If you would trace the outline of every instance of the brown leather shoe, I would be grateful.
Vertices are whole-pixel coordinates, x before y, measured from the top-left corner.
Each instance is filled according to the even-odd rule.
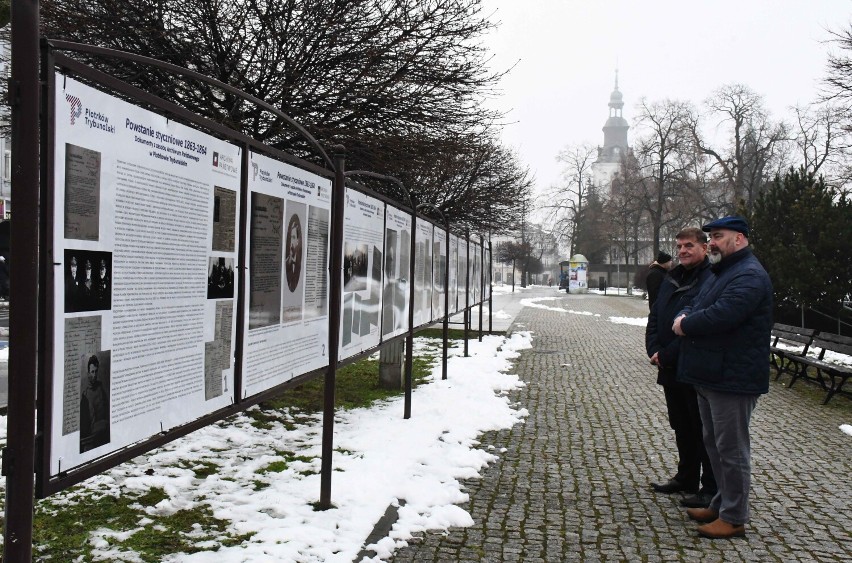
[[[733,525],[719,518],[710,523],[702,525],[697,528],[698,534],[704,537],[714,539],[726,539],[736,537],[745,537],[745,525]]]
[[[686,512],[689,518],[695,521],[703,523],[713,522],[714,520],[718,519],[718,512],[715,511],[708,508],[688,508]]]

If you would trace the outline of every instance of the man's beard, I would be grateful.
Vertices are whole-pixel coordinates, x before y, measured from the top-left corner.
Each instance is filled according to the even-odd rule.
[[[716,252],[712,251],[708,253],[708,257],[709,261],[711,264],[715,264],[719,263],[722,259],[722,255],[717,250]]]

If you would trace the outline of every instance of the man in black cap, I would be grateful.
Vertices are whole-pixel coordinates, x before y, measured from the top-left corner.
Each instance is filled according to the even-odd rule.
[[[690,519],[705,523],[696,529],[701,536],[712,538],[729,538],[745,535],[745,524],[749,519],[748,500],[751,476],[749,422],[759,396],[768,392],[769,368],[769,347],[772,318],[773,291],[769,276],[753,254],[748,243],[749,228],[745,218],[730,215],[702,226],[710,234],[709,249],[714,276],[709,279],[691,304],[674,321],[672,330],[682,338],[677,380],[695,386],[704,433],[704,442],[718,485],[718,491],[707,508],[688,508],[687,513]]]
[[[653,309],[662,282],[672,265],[672,256],[660,250],[656,259],[651,265],[646,280],[646,285],[649,303],[649,309]]]

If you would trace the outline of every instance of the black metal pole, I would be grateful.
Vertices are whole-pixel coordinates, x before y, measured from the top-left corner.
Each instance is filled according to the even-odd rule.
[[[7,446],[4,451],[2,472],[6,477],[6,494],[3,560],[7,562],[28,562],[32,560],[33,515],[34,509],[35,393],[38,374],[39,246],[40,141],[39,132],[40,97],[39,74],[39,0],[13,0],[11,4],[11,77],[9,85],[9,100],[11,107],[11,146],[12,162],[11,179],[15,189],[15,216],[11,222],[10,251],[10,334],[15,333],[15,344],[9,351]]]
[[[484,253],[484,239],[480,233],[480,256],[479,286],[480,290],[479,297],[479,316],[478,337],[478,341],[481,342],[483,335],[483,321],[484,291],[484,272],[485,268]]]
[[[342,295],[343,243],[343,233],[345,204],[345,148],[339,144],[332,148],[335,173],[332,196],[331,255],[329,271],[329,363],[324,384],[323,430],[322,440],[320,509],[325,510],[331,508],[331,487],[336,375],[339,351],[341,302]]]
[[[416,243],[417,215],[416,206],[412,206],[412,229],[409,258],[409,309],[408,313],[409,329],[406,338],[405,372],[404,381],[404,419],[409,419],[411,415],[412,380],[413,360],[414,309],[415,287],[415,263]]]
[[[492,289],[493,271],[493,252],[490,231],[488,240],[489,248],[488,252],[489,264],[489,273],[488,282],[489,294],[488,298],[489,304],[489,334],[493,332],[493,293]]]
[[[464,326],[464,358],[469,356],[468,336],[470,320],[469,300],[470,290],[470,238],[469,229],[465,228],[466,250],[465,277],[466,277],[465,290],[465,303]]]
[[[442,378],[446,380],[448,376],[448,341],[449,319],[450,315],[449,310],[449,295],[450,243],[450,225],[444,216],[445,236],[445,248],[446,254],[445,265],[444,288],[444,309],[443,332]]]

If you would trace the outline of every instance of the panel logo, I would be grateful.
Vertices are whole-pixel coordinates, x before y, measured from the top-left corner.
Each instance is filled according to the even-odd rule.
[[[65,93],[66,100],[69,104],[69,122],[73,127],[81,116],[86,128],[100,130],[111,134],[115,134],[115,126],[111,123],[107,114],[84,107],[80,98],[69,93]]]
[[[70,105],[70,124],[74,126],[76,119],[80,117],[82,113],[82,103],[80,99],[76,96],[69,94],[65,94],[66,100]]]
[[[238,171],[234,157],[214,151],[213,154],[213,167],[230,174],[236,174]]]
[[[259,171],[259,167],[257,162],[252,162],[252,167],[253,175],[252,180],[255,181],[257,180],[257,176]]]

